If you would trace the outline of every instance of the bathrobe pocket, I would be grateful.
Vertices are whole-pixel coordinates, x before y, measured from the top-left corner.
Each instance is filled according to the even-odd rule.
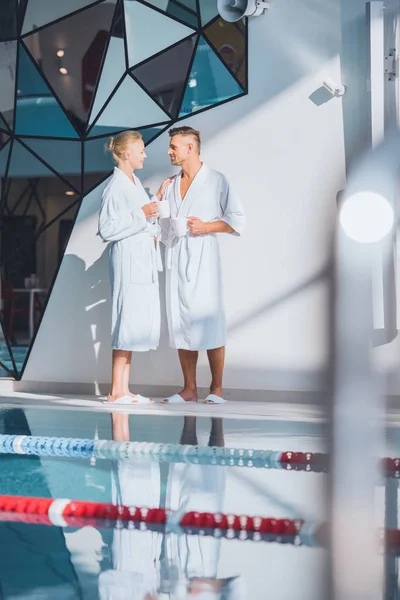
[[[132,249],[130,256],[130,279],[132,284],[147,285],[152,284],[154,279],[153,268],[153,256],[151,246],[148,244],[138,244],[136,248]]]

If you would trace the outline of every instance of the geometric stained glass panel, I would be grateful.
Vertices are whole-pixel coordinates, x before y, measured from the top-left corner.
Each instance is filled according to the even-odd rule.
[[[234,23],[227,22],[220,18],[205,28],[203,34],[214,47],[219,56],[237,78],[243,87],[246,83],[246,40],[247,30],[245,25],[242,20]]]
[[[13,127],[14,110],[15,90],[16,65],[17,53],[17,44],[16,40],[11,42],[0,42],[0,115],[1,113],[0,124],[1,128]]]
[[[1,318],[4,332],[12,348],[17,367],[21,369],[29,345],[37,330],[51,286],[58,268],[59,219],[73,220],[79,205],[79,196],[71,187],[50,171],[15,139],[13,145],[11,160],[8,175],[4,187],[4,196],[0,216],[2,231],[0,243],[1,267],[1,286],[3,297],[3,307]],[[8,148],[9,144],[0,152],[0,164],[2,155]]]
[[[137,64],[163,50],[194,33],[194,31],[188,27],[165,15],[154,10],[137,1],[125,1],[124,5],[125,9],[125,17],[127,33],[128,51],[129,66],[132,67]]]
[[[59,19],[73,12],[86,7],[94,2],[96,0],[66,0],[64,3],[59,0],[29,0],[26,10],[23,24],[22,33],[23,35],[39,27],[43,26]]]
[[[1,149],[0,150],[0,178],[2,178],[5,176],[8,159],[9,155],[10,147],[11,147],[10,143],[5,144],[7,145],[2,145]]]
[[[183,117],[187,115],[243,94],[243,90],[209,45],[204,38],[200,37],[200,41],[198,46],[185,93],[179,116]]]
[[[93,190],[113,169],[113,159],[104,147],[109,136],[127,129],[139,129],[146,146],[167,129],[189,115],[245,94],[247,90],[247,20],[228,24],[218,17],[217,0],[0,0],[0,91],[0,231],[0,273],[3,283],[3,301],[0,310],[0,327],[10,343],[4,343],[0,332],[0,377],[15,370],[19,378],[30,345],[36,333],[83,194]],[[32,285],[36,290],[32,297]]]
[[[102,69],[89,120],[89,125],[93,122],[113,91],[120,79],[124,74],[126,69],[125,58],[125,42],[124,38],[113,34],[117,30],[117,26],[119,22],[118,18],[121,4],[117,4],[116,13],[107,51]]]
[[[82,156],[82,143],[78,140],[51,140],[40,138],[19,138],[46,163],[74,185],[74,181],[80,179]]]
[[[210,22],[214,18],[219,14],[218,9],[217,0],[200,0],[200,5],[201,21],[203,26]]]
[[[18,65],[18,80],[16,110],[16,133],[22,135],[31,135],[39,137],[54,136],[72,138],[78,135],[46,83],[23,46],[21,44]]]
[[[186,39],[138,67],[132,70],[132,74],[143,86],[150,95],[158,101],[158,103],[174,117],[176,118],[179,112],[180,104],[190,65],[195,45],[196,38],[193,36]]]
[[[183,0],[179,1],[175,0],[147,0],[149,4],[166,12],[170,16],[175,18],[195,28],[198,28],[198,20],[196,0]],[[200,0],[200,4],[204,1]]]
[[[96,122],[97,125],[112,127],[114,126],[129,129],[167,121],[169,117],[135,81],[128,74],[118,88],[107,106]]]
[[[5,334],[4,334],[0,322],[0,377],[9,377],[14,375],[14,363],[11,357],[9,349],[6,342]]]
[[[69,117],[79,131],[83,133],[85,129],[89,110],[93,94],[95,89],[115,10],[115,0],[90,6],[71,16],[50,25],[24,38],[35,61],[57,96],[61,104],[67,112]],[[76,38],[78,31],[82,36],[85,43],[78,43]],[[59,52],[63,53],[62,57],[57,56]]]
[[[10,136],[2,131],[0,131],[0,151],[10,139]]]

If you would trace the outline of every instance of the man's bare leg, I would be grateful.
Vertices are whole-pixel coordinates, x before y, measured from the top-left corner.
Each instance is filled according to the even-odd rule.
[[[178,351],[182,371],[184,379],[184,389],[178,393],[185,401],[198,401],[197,385],[196,378],[196,373],[198,357],[198,351],[192,351],[180,349]]]
[[[125,395],[129,395],[129,378],[132,355],[132,351],[118,350],[114,349],[112,353],[112,380],[111,389],[107,399],[110,403]]]
[[[198,445],[196,426],[196,417],[184,416],[184,424],[182,432],[180,442],[178,443],[185,445]]]
[[[223,420],[219,418],[211,418],[211,427],[209,441],[208,445],[212,447],[224,447],[225,445],[224,439],[223,424]]]
[[[207,351],[208,358],[211,372],[212,379],[210,389],[210,393],[223,398],[222,390],[223,382],[223,374],[225,359],[225,347],[221,347],[213,349]]]

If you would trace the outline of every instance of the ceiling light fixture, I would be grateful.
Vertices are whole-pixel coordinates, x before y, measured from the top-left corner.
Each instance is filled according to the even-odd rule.
[[[75,195],[75,192],[71,191],[73,190],[69,190],[64,193],[68,196],[72,196]]]
[[[57,54],[58,68],[59,72],[63,75],[67,75],[68,74],[68,70],[67,69],[64,65],[64,61],[63,59],[65,54],[64,50],[60,49],[61,50],[58,50],[56,54]]]

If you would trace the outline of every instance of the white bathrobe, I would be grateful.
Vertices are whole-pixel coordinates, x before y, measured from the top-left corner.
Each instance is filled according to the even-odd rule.
[[[158,258],[153,237],[158,234],[159,227],[146,219],[141,206],[151,202],[139,179],[134,175],[136,185],[119,169],[115,168],[114,173],[104,191],[99,220],[99,233],[105,241],[112,242],[109,249],[111,291],[112,289],[112,349],[136,351],[156,350],[159,342],[160,328],[160,308],[158,278],[158,270],[162,269],[161,262]]]
[[[227,471],[224,467],[196,464],[170,464],[166,500],[166,508],[185,513],[194,511],[201,512],[219,513],[223,512],[225,496]],[[167,553],[172,564],[176,563],[181,579],[203,578],[216,579],[218,571],[218,564],[221,548],[221,539],[213,536],[192,535],[184,534],[177,535],[171,534],[167,540]]]
[[[112,554],[113,569],[101,573],[99,580],[99,600],[143,600],[147,595],[155,597],[159,584],[159,563],[161,550],[162,534],[152,530],[142,531],[132,528],[116,527],[113,533]],[[120,505],[153,508],[160,508],[160,469],[159,464],[154,462],[122,459],[117,461],[112,472],[112,503]]]
[[[206,222],[222,220],[232,227],[235,235],[240,235],[244,229],[246,220],[241,202],[232,189],[224,175],[203,164],[182,201],[180,193],[180,175],[175,177],[172,184],[167,188],[164,199],[170,202],[171,219],[161,219],[162,240],[166,247],[166,264],[167,268],[166,287],[166,299],[170,344],[172,348],[191,350],[204,350],[216,348],[226,345],[227,336],[223,294],[221,262],[217,234],[208,234],[196,236],[189,233],[179,239],[175,236],[171,224],[172,218],[195,216]]]

